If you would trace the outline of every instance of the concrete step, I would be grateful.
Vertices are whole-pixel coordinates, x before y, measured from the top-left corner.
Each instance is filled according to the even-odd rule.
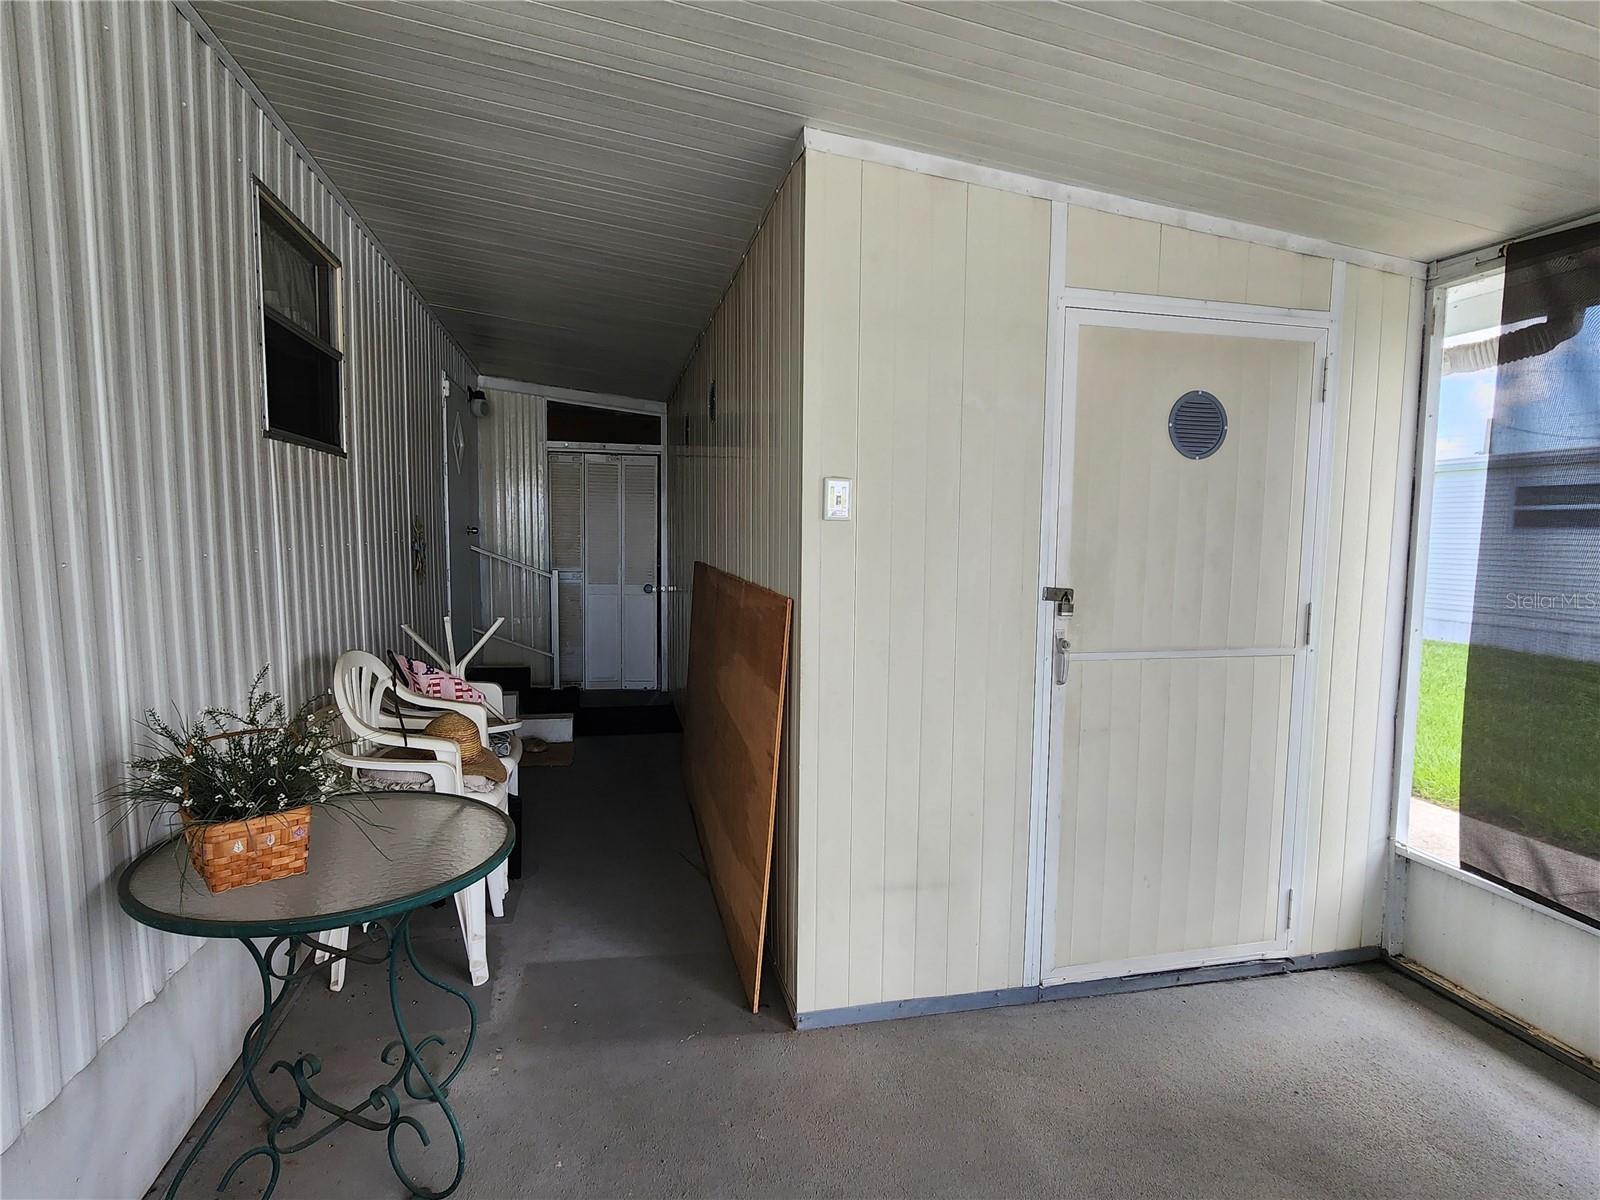
[[[549,743],[567,743],[573,741],[574,731],[574,718],[572,713],[545,713],[524,717],[519,728],[519,735],[525,739],[531,736],[540,738]]]

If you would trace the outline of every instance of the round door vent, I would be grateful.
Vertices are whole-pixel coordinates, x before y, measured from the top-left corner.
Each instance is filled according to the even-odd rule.
[[[1211,393],[1201,390],[1191,390],[1180,397],[1171,408],[1168,421],[1169,437],[1174,447],[1187,458],[1198,460],[1210,456],[1219,449],[1227,433],[1227,414],[1221,402]]]

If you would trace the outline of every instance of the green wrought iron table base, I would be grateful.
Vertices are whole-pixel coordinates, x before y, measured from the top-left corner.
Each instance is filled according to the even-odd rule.
[[[278,1183],[283,1156],[305,1149],[347,1124],[386,1135],[389,1159],[396,1176],[412,1195],[427,1200],[442,1200],[458,1188],[467,1163],[463,1133],[448,1099],[449,1088],[467,1061],[476,1038],[477,1012],[468,994],[434,977],[417,961],[409,933],[410,911],[386,921],[373,921],[378,948],[341,949],[321,944],[310,934],[283,935],[272,939],[262,950],[250,938],[239,939],[253,957],[262,981],[262,1012],[245,1034],[233,1086],[184,1159],[165,1195],[173,1200],[191,1168],[242,1092],[247,1090],[268,1121],[264,1142],[237,1155],[222,1176],[216,1190],[225,1190],[242,1168],[256,1159],[264,1159],[270,1171],[260,1200],[270,1198]],[[326,1097],[312,1081],[321,1073],[321,1061],[312,1053],[272,1063],[269,1073],[284,1072],[294,1083],[297,1098],[288,1107],[275,1107],[265,1096],[255,1076],[272,1032],[272,1015],[295,981],[318,967],[318,954],[387,966],[389,998],[397,1036],[384,1047],[380,1060],[393,1071],[355,1109]],[[415,1041],[405,1023],[400,1004],[398,968],[403,957],[423,982],[459,998],[469,1014],[468,1033],[456,1062],[442,1078],[437,1078],[424,1062],[421,1054],[431,1046],[445,1047],[444,1038],[431,1034]],[[436,1190],[419,1183],[401,1162],[398,1139],[403,1128],[413,1131],[424,1148],[432,1144],[429,1133],[415,1112],[403,1111],[403,1098],[435,1108],[444,1118],[454,1143],[455,1170],[447,1185]],[[288,958],[282,971],[273,966],[274,959],[286,949]],[[274,999],[275,981],[286,985]]]

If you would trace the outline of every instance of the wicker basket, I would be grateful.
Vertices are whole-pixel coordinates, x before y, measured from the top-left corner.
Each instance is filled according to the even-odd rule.
[[[307,868],[311,807],[306,805],[276,813],[230,822],[206,824],[194,822],[186,808],[181,813],[192,864],[201,875],[212,893],[304,873]]]
[[[193,867],[202,875],[211,893],[305,873],[307,866],[311,809],[309,805],[237,821],[207,824],[194,822],[187,806],[187,778],[183,805],[180,810]],[[259,733],[279,731],[279,727],[253,727],[215,734],[203,740],[210,742]]]

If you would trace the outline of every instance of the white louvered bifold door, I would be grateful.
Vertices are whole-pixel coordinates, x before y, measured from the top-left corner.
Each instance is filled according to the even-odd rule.
[[[615,689],[622,685],[621,584],[622,516],[621,511],[621,460],[615,455],[590,454],[585,456],[583,493],[584,505],[584,584],[585,588],[583,686],[592,689]]]
[[[548,488],[551,552],[551,566],[560,572],[558,593],[561,667],[564,679],[581,679],[583,675],[584,625],[584,513],[583,493],[584,455],[569,453],[550,453],[548,461]]]
[[[622,681],[625,688],[653,689],[657,686],[658,578],[658,535],[659,531],[658,458],[653,455],[625,456],[622,465]]]
[[[1057,558],[1058,583],[1072,588],[1074,611],[1057,626],[1070,642],[1070,654],[1057,664],[1042,973],[1048,983],[1281,955],[1290,941],[1292,798],[1297,795],[1297,718],[1305,673],[1305,604],[1311,593],[1308,503],[1320,415],[1316,392],[1322,353],[1322,332],[1208,320],[1069,312]]]

